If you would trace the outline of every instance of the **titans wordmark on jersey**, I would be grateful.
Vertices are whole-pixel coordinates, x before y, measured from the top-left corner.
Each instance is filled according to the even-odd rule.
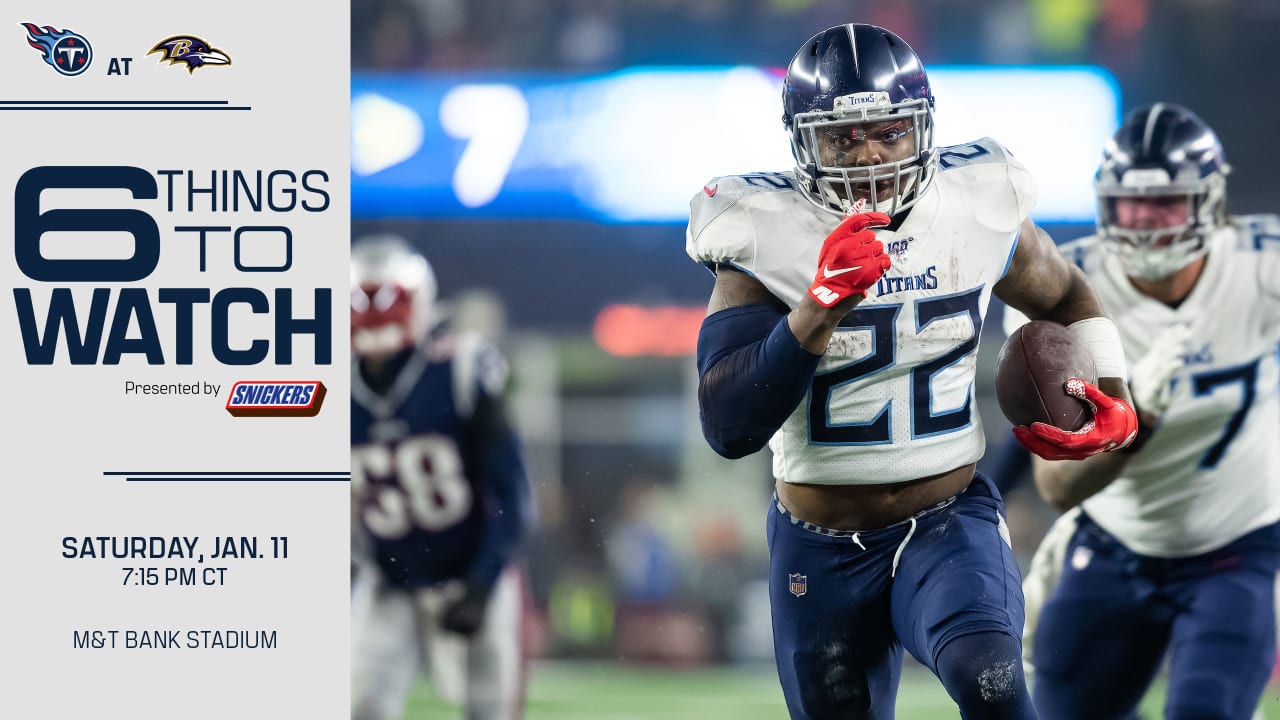
[[[934,181],[897,230],[876,229],[893,263],[862,303],[842,321],[815,373],[810,392],[771,440],[775,476],[787,482],[827,484],[872,484],[905,481],[944,472],[977,460],[984,450],[984,436],[973,398],[977,346],[993,285],[1003,277],[1017,242],[1019,226],[1035,202],[1034,180],[997,142],[987,138],[974,143],[939,149],[940,167]],[[754,277],[790,308],[799,305],[815,274],[820,246],[841,218],[806,201],[791,173],[760,173],[716,178],[692,199],[686,247],[689,256],[704,265],[728,264]]]
[[[1207,261],[1194,289],[1176,309],[1139,293],[1095,236],[1062,245],[1061,251],[1085,271],[1107,312],[1118,325],[1130,366],[1144,356],[1162,331],[1177,323],[1189,326],[1191,339],[1182,356],[1182,366],[1174,373],[1171,404],[1150,441],[1128,462],[1121,477],[1082,504],[1091,518],[1135,552],[1156,557],[1191,556],[1215,550],[1253,530],[1280,521],[1280,404],[1277,400],[1277,344],[1280,340],[1280,218],[1272,215],[1241,216],[1209,237]]]
[[[478,409],[500,394],[506,378],[505,364],[493,349],[470,336],[436,338],[410,355],[384,394],[372,390],[355,362],[352,371],[352,490],[354,519],[366,533],[372,555],[389,581],[404,587],[426,586],[470,574],[495,522],[515,522],[514,514],[493,513],[495,491],[485,483],[524,481],[518,459],[507,458],[508,437],[487,438],[485,434],[510,432],[502,424],[495,428],[477,417]],[[485,573],[496,577],[500,566]],[[490,456],[493,447],[499,448],[497,457]]]

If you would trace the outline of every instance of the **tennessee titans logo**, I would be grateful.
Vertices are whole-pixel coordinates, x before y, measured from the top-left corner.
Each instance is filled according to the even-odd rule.
[[[92,62],[92,48],[84,37],[69,30],[58,30],[51,26],[38,26],[32,23],[20,23],[27,31],[29,45],[42,53],[45,62],[63,75],[74,76],[83,73]]]
[[[231,59],[226,53],[213,47],[205,41],[194,36],[181,35],[167,38],[156,45],[146,54],[163,53],[160,63],[166,61],[171,65],[185,63],[189,74],[193,74],[195,69],[207,66],[222,66],[231,64]]]

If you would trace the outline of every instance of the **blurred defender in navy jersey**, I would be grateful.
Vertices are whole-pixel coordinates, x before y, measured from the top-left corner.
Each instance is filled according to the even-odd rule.
[[[1137,430],[1124,381],[1126,370],[1118,336],[1081,272],[1057,253],[1052,240],[1029,219],[1037,188],[1027,170],[990,137],[951,147],[934,146],[933,93],[922,62],[903,39],[878,26],[850,24],[824,30],[804,43],[789,64],[783,89],[783,117],[796,161],[795,171],[716,177],[693,197],[686,246],[690,257],[714,270],[716,282],[698,342],[699,399],[704,436],[715,451],[732,459],[771,447],[777,495],[769,508],[770,588],[777,667],[789,711],[796,720],[892,718],[904,650],[936,674],[967,720],[1035,718],[1020,664],[1023,609],[1020,581],[998,489],[974,468],[984,449],[984,432],[973,399],[980,330],[993,294],[1030,316],[1067,325],[1090,346],[1099,370],[1098,386],[1081,382],[1074,388],[1096,406],[1092,423],[1077,433],[1022,427],[1020,440],[1047,455],[1079,458],[1125,447]]]
[[[504,416],[501,397],[507,378],[506,365],[494,349],[474,336],[447,334],[434,327],[435,279],[427,261],[398,237],[384,236],[359,241],[352,249],[352,501],[357,567],[353,582],[353,720],[400,719],[407,696],[420,671],[425,668],[442,698],[464,706],[466,719],[487,720],[519,717],[523,698],[524,671],[520,640],[521,584],[512,560],[528,526],[529,491],[518,442]]]
[[[1170,676],[1165,718],[1249,718],[1260,698],[1275,658],[1274,578],[1280,561],[1280,408],[1277,399],[1276,343],[1280,340],[1280,219],[1275,215],[1226,215],[1227,159],[1214,130],[1190,110],[1168,102],[1133,109],[1107,146],[1095,182],[1099,208],[1098,234],[1062,245],[1062,254],[1083,268],[1119,328],[1133,371],[1130,384],[1143,431],[1130,449],[1073,463],[1034,462],[1034,477],[1043,497],[1066,511],[1042,543],[1027,579],[1028,637],[1034,630],[1035,703],[1044,719],[1121,718],[1134,711],[1167,653]]]

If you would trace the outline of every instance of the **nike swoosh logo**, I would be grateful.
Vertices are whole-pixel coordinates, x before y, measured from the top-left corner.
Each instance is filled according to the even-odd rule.
[[[826,265],[823,270],[823,274],[824,278],[830,278],[861,269],[863,266],[855,266],[834,271],[830,270],[829,265]]]

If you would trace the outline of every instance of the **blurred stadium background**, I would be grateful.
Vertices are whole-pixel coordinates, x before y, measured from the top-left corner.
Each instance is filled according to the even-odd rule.
[[[529,718],[758,718],[786,716],[772,668],[763,519],[771,484],[766,454],[733,463],[715,457],[698,434],[692,350],[713,278],[684,255],[687,199],[714,175],[791,167],[778,98],[781,71],[800,42],[821,29],[850,20],[884,25],[906,38],[927,62],[937,95],[940,145],[993,135],[1031,166],[1043,188],[1035,216],[1060,242],[1091,232],[1090,178],[1103,141],[1128,107],[1162,99],[1188,104],[1217,129],[1234,164],[1229,197],[1233,213],[1277,210],[1276,76],[1280,75],[1280,3],[1270,0],[770,0],[353,0],[353,237],[389,230],[406,236],[432,260],[455,323],[490,334],[513,362],[515,419],[525,439],[540,520],[526,553],[531,588],[526,640],[534,658]],[[998,306],[984,327],[978,394],[989,437],[986,468],[1005,484],[1015,551],[1025,564],[1053,515],[1030,487],[988,382],[1000,342]],[[953,717],[955,712],[932,677],[915,667],[904,680],[899,717]],[[409,718],[438,716],[425,685],[414,697]],[[1280,718],[1280,689],[1267,692],[1268,717]],[[1158,690],[1143,711],[1157,718]]]

